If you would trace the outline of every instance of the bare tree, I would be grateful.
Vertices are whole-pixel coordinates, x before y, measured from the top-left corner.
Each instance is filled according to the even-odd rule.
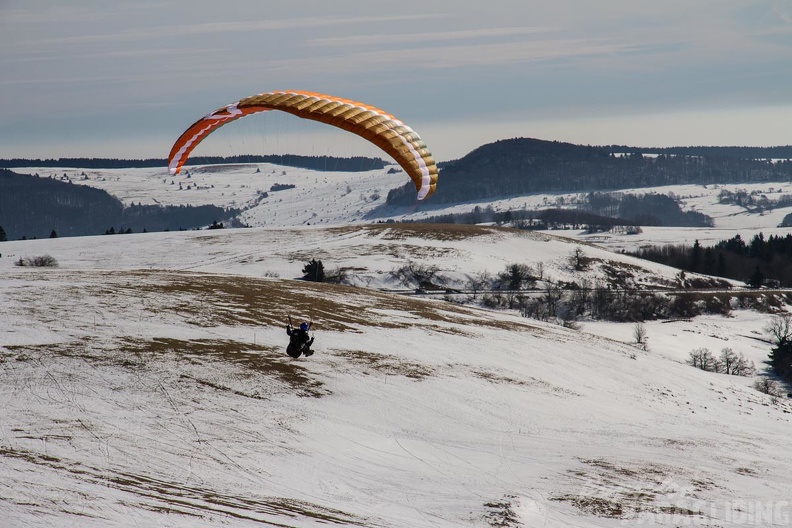
[[[576,271],[585,271],[588,267],[589,260],[586,256],[583,250],[579,245],[573,251],[569,258],[569,262],[571,267]]]
[[[732,371],[731,374],[739,376],[751,376],[755,374],[756,370],[755,365],[753,361],[748,361],[741,352],[738,356],[736,361],[732,367]]]
[[[539,280],[544,280],[544,271],[545,271],[544,267],[544,263],[540,261],[541,262],[538,262],[536,266],[536,270],[537,276]]]
[[[547,283],[544,289],[544,293],[541,298],[542,301],[545,305],[547,316],[549,318],[555,317],[557,314],[558,306],[563,297],[563,291],[557,284]]]
[[[633,335],[636,344],[640,345],[644,345],[647,337],[647,332],[645,327],[642,322],[636,322],[633,327]]]
[[[590,296],[591,285],[589,281],[585,279],[583,279],[580,284],[579,288],[571,291],[571,295],[569,296],[568,305],[575,315],[577,317],[584,315],[591,305],[591,294]]]
[[[737,354],[730,348],[727,347],[722,349],[719,360],[720,371],[727,374],[732,374],[738,360]]]
[[[781,387],[779,383],[775,380],[767,378],[763,378],[756,380],[753,386],[755,389],[774,398],[783,396],[783,392]]]
[[[699,369],[711,372],[717,372],[718,368],[718,364],[717,360],[710,351],[708,348],[699,348],[689,352],[689,364]]]
[[[525,317],[542,320],[547,320],[546,312],[543,308],[543,303],[539,299],[533,298],[526,298],[526,301],[523,305],[521,309],[521,314]]]
[[[483,271],[468,277],[467,286],[469,290],[473,292],[473,300],[476,300],[479,293],[483,290],[489,287],[492,282],[492,277],[487,271]]]
[[[765,327],[765,332],[769,334],[772,340],[774,345],[781,347],[789,344],[792,340],[792,314],[786,313],[774,317]]]
[[[612,307],[614,296],[613,292],[608,287],[601,284],[598,284],[592,293],[591,298],[591,311],[593,316],[597,318],[604,319],[610,316],[612,312]]]
[[[442,278],[438,276],[440,269],[434,265],[424,265],[409,260],[408,263],[400,267],[395,269],[390,272],[391,276],[403,283],[407,284],[412,283],[416,284],[420,288],[433,287],[435,282],[444,282]]]

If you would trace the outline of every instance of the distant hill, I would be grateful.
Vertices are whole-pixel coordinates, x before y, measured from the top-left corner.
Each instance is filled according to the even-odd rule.
[[[321,171],[358,172],[384,168],[388,164],[380,158],[358,157],[342,158],[326,156],[280,155],[238,155],[229,157],[211,156],[193,156],[188,159],[184,166],[245,163],[271,163],[279,165]],[[0,159],[0,168],[46,167],[96,169],[141,168],[158,167],[167,168],[167,160],[163,158],[135,159],[89,158],[26,159],[21,157],[13,159]]]
[[[683,184],[746,183],[751,182],[787,181],[792,179],[792,147],[765,149],[738,147],[679,147],[675,149],[654,149],[619,146],[587,146],[525,138],[498,141],[478,148],[461,159],[442,164],[437,192],[430,199],[431,203],[451,203],[543,192],[582,192]],[[387,200],[388,205],[411,205],[415,203],[414,188],[409,184],[389,192]],[[786,161],[768,161],[777,156]]]
[[[9,240],[23,238],[47,238],[54,230],[58,236],[76,236],[101,234],[112,229],[114,233],[129,230],[133,232],[190,229],[208,225],[215,221],[221,221],[238,213],[238,210],[229,210],[210,205],[196,207],[188,206],[175,206],[135,205],[125,208],[121,201],[102,190],[82,185],[76,185],[54,179],[16,173],[9,170],[0,169],[0,222]]]

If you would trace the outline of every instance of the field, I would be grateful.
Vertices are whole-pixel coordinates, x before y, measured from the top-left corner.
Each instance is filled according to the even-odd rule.
[[[437,265],[453,285],[478,272],[498,273],[511,261],[542,262],[548,276],[561,281],[576,277],[567,257],[581,243],[556,236],[481,226],[350,225],[333,227],[282,227],[14,241],[2,243],[0,303],[0,399],[0,510],[10,526],[559,526],[598,527],[631,525],[788,526],[791,465],[787,456],[792,404],[760,393],[751,385],[766,372],[768,314],[736,309],[729,316],[647,322],[648,347],[635,346],[632,325],[586,321],[578,331],[521,317],[517,313],[381,292],[396,287],[391,271],[406,261]],[[689,350],[732,348],[757,364],[758,374],[750,378],[703,372],[685,364]],[[676,271],[584,244],[592,259],[629,266],[642,285],[672,281]],[[293,360],[284,355],[286,316],[314,320],[316,355]],[[327,266],[349,269],[355,286],[313,284],[298,280],[305,258],[322,257]],[[50,254],[60,262],[56,269],[13,266],[18,257]],[[594,279],[603,268],[594,265],[587,273]]]

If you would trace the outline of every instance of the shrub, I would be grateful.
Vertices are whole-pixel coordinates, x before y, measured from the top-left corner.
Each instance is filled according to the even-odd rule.
[[[731,311],[730,297],[722,295],[712,295],[704,298],[705,310],[707,313],[721,315],[729,315]]]
[[[692,295],[684,294],[675,295],[668,308],[670,317],[688,318],[700,315],[701,311],[698,307],[695,299]]]
[[[589,268],[592,259],[586,256],[582,248],[578,246],[576,247],[568,258],[570,266],[573,270],[578,271],[583,271]]]
[[[534,276],[535,272],[531,267],[525,264],[519,264],[516,263],[507,265],[504,271],[499,273],[497,277],[497,289],[521,290],[525,285],[529,287],[534,284],[535,280]]]
[[[390,275],[397,280],[405,284],[413,284],[420,288],[435,288],[438,286],[435,282],[441,283],[445,282],[438,274],[440,270],[437,266],[420,264],[409,260],[408,263],[390,272]]]
[[[783,397],[783,391],[780,385],[777,381],[767,378],[762,378],[755,381],[753,387],[758,391],[769,395],[773,397]]]
[[[56,259],[49,255],[42,255],[44,256],[28,257],[20,257],[20,259],[14,263],[16,266],[39,267],[58,267],[58,263]]]
[[[336,268],[326,273],[325,278],[325,282],[336,284],[348,284],[349,282],[348,270],[345,268]]]

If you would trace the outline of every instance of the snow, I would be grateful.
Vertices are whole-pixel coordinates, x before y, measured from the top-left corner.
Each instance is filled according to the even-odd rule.
[[[388,191],[410,181],[402,170],[394,166],[364,172],[321,172],[266,163],[189,167],[177,176],[171,176],[165,167],[159,168],[106,169],[100,170],[31,167],[15,169],[19,173],[38,174],[42,177],[67,178],[74,183],[99,188],[119,198],[124,204],[199,205],[210,205],[247,209],[241,216],[242,221],[251,226],[288,226],[321,223],[334,225],[363,220],[364,215],[385,202]],[[274,184],[291,185],[295,188],[271,191]],[[268,193],[267,199],[258,200],[261,193]],[[396,170],[396,174],[387,174],[392,170]]]
[[[309,224],[344,225],[382,220],[420,220],[439,215],[470,212],[477,206],[484,208],[491,206],[495,211],[542,209],[577,203],[583,193],[542,193],[476,202],[442,205],[433,204],[431,199],[419,207],[389,207],[384,205],[388,192],[409,182],[406,176],[395,164],[376,170],[357,172],[320,172],[265,163],[187,167],[186,172],[176,176],[169,175],[166,168],[91,170],[87,169],[30,167],[14,169],[18,172],[60,178],[65,175],[74,183],[100,188],[119,198],[127,205],[134,203],[172,205],[213,205],[246,209],[240,218],[252,227],[273,226],[289,227]],[[738,205],[718,203],[718,196],[724,190],[732,192],[743,191],[774,200],[792,193],[792,182],[770,182],[765,183],[705,185],[678,185],[618,190],[623,193],[640,194],[653,193],[674,195],[680,198],[683,211],[696,211],[711,216],[715,224],[713,228],[642,228],[644,233],[639,235],[591,234],[564,231],[564,235],[591,241],[617,251],[633,251],[644,244],[693,243],[697,239],[706,246],[739,234],[747,241],[758,232],[786,235],[789,229],[776,227],[792,209],[788,207],[762,212],[750,211]],[[275,183],[295,185],[293,189],[269,192]],[[269,197],[257,202],[259,193],[267,192]]]
[[[437,266],[453,287],[479,272],[497,273],[512,262],[541,263],[553,280],[576,280],[567,258],[579,244],[591,258],[635,266],[635,281],[649,286],[673,281],[676,271],[573,239],[486,227],[457,228],[339,222],[335,227],[301,225],[309,219],[294,211],[297,227],[276,225],[273,213],[256,228],[0,242],[0,525],[16,527],[196,526],[563,527],[672,526],[789,526],[792,465],[789,456],[792,406],[785,398],[773,399],[751,388],[754,379],[703,372],[684,363],[690,350],[704,346],[717,353],[726,346],[754,361],[762,377],[769,345],[763,330],[771,316],[737,309],[728,317],[704,316],[687,321],[646,321],[647,349],[633,344],[633,325],[588,321],[577,331],[503,312],[377,290],[398,287],[388,272],[410,260]],[[286,315],[313,319],[316,331],[315,356],[293,360],[284,354]],[[350,267],[354,287],[296,281],[306,260],[315,257],[330,267]],[[14,267],[16,257],[50,254],[60,262],[58,269]],[[373,185],[341,174],[359,200]],[[602,269],[595,265],[586,277],[597,281]],[[325,196],[318,190],[304,201]]]

